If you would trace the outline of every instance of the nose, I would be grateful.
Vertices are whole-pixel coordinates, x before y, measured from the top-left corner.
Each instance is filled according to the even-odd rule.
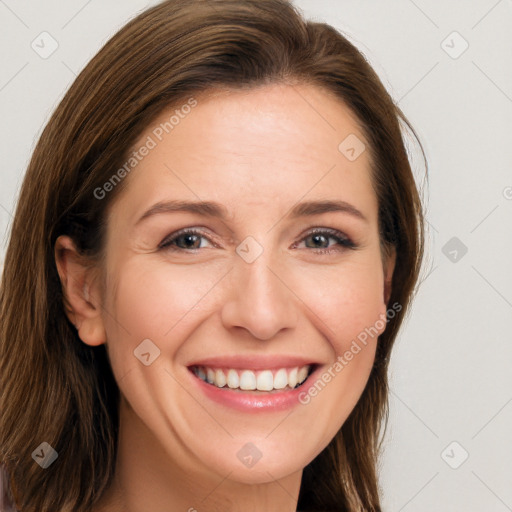
[[[264,253],[253,262],[248,263],[239,257],[235,263],[235,267],[230,273],[228,298],[223,305],[221,314],[222,322],[226,329],[246,329],[253,337],[263,341],[272,339],[282,330],[295,328],[298,318],[297,299],[292,290],[292,286],[285,277],[290,274]]]

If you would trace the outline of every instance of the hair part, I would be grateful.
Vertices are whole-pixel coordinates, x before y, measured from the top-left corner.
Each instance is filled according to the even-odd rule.
[[[381,427],[386,424],[388,391],[387,370],[392,346],[412,298],[423,255],[423,218],[421,204],[403,140],[400,121],[416,134],[365,58],[342,34],[327,24],[307,21],[287,0],[168,0],[140,14],[113,36],[78,76],[46,126],[33,153],[20,193],[6,255],[0,291],[0,370],[4,379],[0,435],[0,462],[6,466],[16,505],[25,512],[87,512],[97,503],[113,479],[117,446],[119,393],[104,346],[86,346],[64,313],[65,300],[54,259],[54,245],[58,235],[70,235],[83,255],[93,262],[102,261],[108,211],[127,181],[122,179],[102,200],[95,197],[94,190],[104,185],[126,160],[135,141],[162,111],[202,92],[218,89],[249,89],[271,83],[314,84],[333,94],[351,109],[363,129],[372,157],[372,181],[378,198],[380,235],[383,249],[396,248],[397,256],[389,302],[402,306],[379,339],[374,364],[364,392],[343,426],[325,449],[304,469],[298,504],[300,511],[381,511],[376,468],[380,447]],[[58,460],[42,471],[30,454],[44,441],[58,452]]]

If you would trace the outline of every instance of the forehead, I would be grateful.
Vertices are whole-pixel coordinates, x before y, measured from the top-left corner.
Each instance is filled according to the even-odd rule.
[[[369,151],[364,150],[366,142],[356,117],[346,105],[326,90],[310,85],[293,86],[278,84],[240,91],[221,90],[204,93],[162,112],[147,128],[132,148],[135,153],[145,146],[150,147],[127,177],[128,186],[121,196],[121,207],[128,208],[134,215],[150,203],[172,199],[200,199],[220,202],[242,214],[244,208],[263,207],[268,211],[270,206],[280,209],[291,207],[302,199],[339,199],[358,204],[368,217],[376,216],[377,206],[371,180]]]

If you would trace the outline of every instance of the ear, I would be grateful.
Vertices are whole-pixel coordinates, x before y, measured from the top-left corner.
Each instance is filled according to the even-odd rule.
[[[385,257],[383,271],[384,269],[384,292],[383,297],[384,303],[386,307],[390,299],[392,288],[392,279],[396,261],[396,249],[394,246],[390,248]]]
[[[67,236],[59,236],[56,241],[54,249],[55,260],[63,291],[65,312],[69,320],[77,328],[80,339],[88,345],[97,346],[106,342],[106,335],[101,310],[101,295],[96,272],[91,266],[87,266],[83,256],[81,256],[71,238]]]

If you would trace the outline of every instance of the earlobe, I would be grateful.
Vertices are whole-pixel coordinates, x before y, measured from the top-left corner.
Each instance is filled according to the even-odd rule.
[[[67,236],[59,236],[56,241],[54,249],[55,260],[62,287],[64,298],[63,306],[66,314],[71,323],[76,327],[81,340],[88,345],[95,346],[105,343],[106,337],[101,310],[101,295],[94,269],[87,265],[83,257],[79,253],[72,239]]]

